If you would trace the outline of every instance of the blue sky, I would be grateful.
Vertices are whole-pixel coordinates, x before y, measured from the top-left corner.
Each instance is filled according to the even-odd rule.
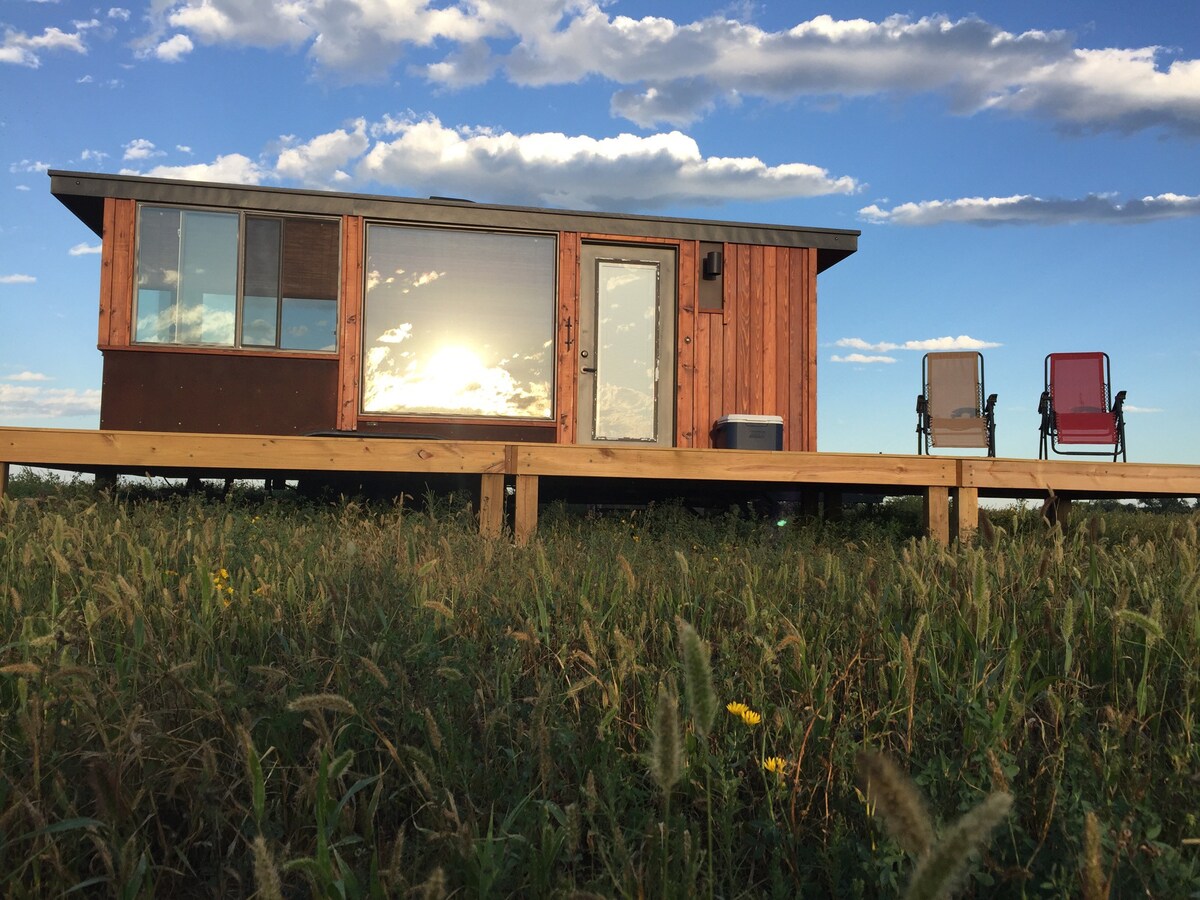
[[[48,193],[51,168],[539,205],[860,229],[859,252],[823,274],[819,282],[819,448],[827,451],[914,452],[914,404],[924,349],[978,346],[985,355],[988,392],[998,392],[998,455],[1035,457],[1043,358],[1050,351],[1104,350],[1112,356],[1114,388],[1127,390],[1129,460],[1200,463],[1200,15],[1196,0],[1132,4],[1075,0],[906,6],[871,2],[599,2],[592,0],[161,0],[110,7],[63,0],[0,1],[0,426],[97,427],[102,358],[96,348],[100,242]]]

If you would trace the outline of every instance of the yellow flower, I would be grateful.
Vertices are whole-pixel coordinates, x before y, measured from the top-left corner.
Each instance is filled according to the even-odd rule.
[[[781,757],[776,756],[763,759],[763,768],[767,771],[782,776],[786,765],[786,760]]]
[[[746,725],[752,727],[760,724],[762,720],[762,716],[758,713],[748,709],[741,713],[741,718]]]
[[[746,704],[738,702],[731,702],[727,704],[727,711],[736,716],[740,717],[750,710]]]

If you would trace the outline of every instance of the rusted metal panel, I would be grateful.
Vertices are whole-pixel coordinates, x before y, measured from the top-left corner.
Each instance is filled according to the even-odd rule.
[[[100,425],[102,429],[261,434],[301,434],[335,429],[338,380],[338,358],[320,359],[267,355],[223,354],[170,351],[105,351]]]

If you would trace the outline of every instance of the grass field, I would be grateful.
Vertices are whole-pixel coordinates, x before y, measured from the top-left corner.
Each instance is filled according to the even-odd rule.
[[[235,492],[226,497],[133,490],[112,495],[16,477],[0,508],[0,896],[71,896],[856,897],[895,896],[912,879],[920,852],[880,821],[879,800],[856,775],[856,759],[889,760],[910,775],[940,834],[999,792],[1013,798],[960,881],[967,896],[1200,897],[1200,674],[1200,515],[1083,511],[1065,537],[1028,511],[997,511],[973,547],[945,549],[919,537],[906,508],[850,514],[842,524],[775,524],[732,514],[700,517],[676,506],[600,514],[544,509],[536,542],[526,549],[480,539],[468,506],[304,502],[287,493]]]

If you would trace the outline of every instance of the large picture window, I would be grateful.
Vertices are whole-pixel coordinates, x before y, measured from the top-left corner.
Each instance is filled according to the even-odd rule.
[[[466,231],[371,224],[367,232],[366,290],[364,301],[362,407],[365,414],[470,415],[549,420],[553,414],[553,396],[556,240],[553,236]]]
[[[284,217],[146,206],[140,209],[134,342],[329,352],[336,351],[337,302],[339,278],[339,225],[337,220],[299,217]]]

